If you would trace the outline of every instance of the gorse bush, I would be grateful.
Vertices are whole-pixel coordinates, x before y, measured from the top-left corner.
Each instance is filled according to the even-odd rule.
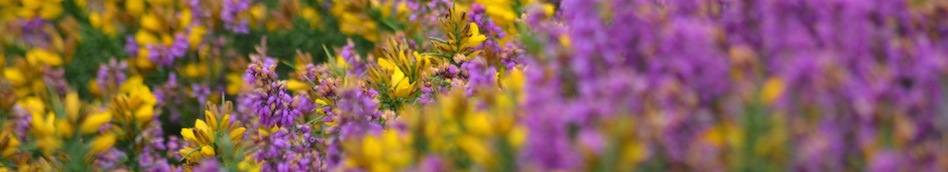
[[[704,171],[942,171],[948,168],[948,102],[944,101],[948,80],[948,2],[937,0],[354,0],[0,0],[0,163],[1,171]]]

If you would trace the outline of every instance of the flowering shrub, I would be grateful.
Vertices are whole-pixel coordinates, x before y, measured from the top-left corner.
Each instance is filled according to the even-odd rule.
[[[0,172],[11,171],[706,171],[944,171],[948,165],[948,104],[945,100],[948,78],[948,2],[935,0],[349,0],[0,0],[0,127]]]

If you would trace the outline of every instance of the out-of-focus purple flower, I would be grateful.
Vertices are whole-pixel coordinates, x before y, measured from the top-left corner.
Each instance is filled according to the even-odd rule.
[[[190,87],[192,88],[191,97],[196,98],[201,102],[206,102],[206,101],[208,97],[211,93],[211,89],[204,85],[200,84],[194,84]]]
[[[191,169],[195,172],[222,172],[225,170],[222,168],[220,168],[218,160],[213,158],[207,158],[209,159],[205,159],[198,164],[194,169]]]
[[[169,46],[155,44],[151,45],[147,45],[149,52],[148,59],[164,67],[168,67],[172,66],[177,58],[183,57],[186,53],[189,47],[185,34],[176,34],[174,40],[171,45],[167,45]]]
[[[94,164],[98,170],[114,170],[118,169],[123,164],[119,161],[127,155],[123,152],[115,148],[111,148],[98,155]]]
[[[235,33],[241,34],[245,34],[249,33],[248,19],[238,19],[238,15],[243,12],[249,10],[250,6],[250,0],[223,0],[223,7],[220,13],[220,17],[223,22],[224,20],[225,29]]]
[[[489,67],[482,61],[477,60],[466,62],[460,66],[467,75],[467,80],[468,84],[465,92],[469,95],[473,95],[474,88],[483,87],[488,87],[495,86],[496,76],[496,69],[493,67]]]
[[[135,36],[128,35],[130,36],[126,36],[125,41],[124,49],[129,56],[132,57],[137,57],[139,53],[138,53],[140,45],[139,45],[134,37]]]
[[[351,75],[359,76],[363,75],[367,68],[367,64],[363,62],[355,50],[355,46],[353,42],[349,41],[342,49],[340,54],[348,65],[352,68],[346,71]]]
[[[127,77],[125,73],[128,67],[128,63],[125,61],[119,62],[115,59],[111,59],[108,63],[100,65],[97,75],[96,82],[100,88],[116,88],[125,81]]]

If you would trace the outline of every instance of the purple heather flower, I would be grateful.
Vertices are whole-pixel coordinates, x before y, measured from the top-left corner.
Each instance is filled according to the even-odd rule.
[[[220,13],[220,17],[224,23],[226,29],[232,32],[240,34],[245,34],[249,33],[248,19],[238,19],[238,15],[243,12],[249,10],[250,6],[250,0],[223,0],[223,7]]]
[[[251,108],[251,113],[255,114],[261,117],[260,122],[264,127],[281,126],[291,126],[298,116],[311,113],[314,108],[313,102],[310,101],[308,97],[298,95],[293,97],[286,91],[287,87],[285,82],[277,80],[277,76],[274,70],[276,67],[275,61],[269,58],[263,60],[257,61],[249,66],[246,73],[247,78],[251,79],[249,82],[254,86],[254,90],[246,98],[250,100],[241,103]]]
[[[211,93],[211,89],[206,86],[199,84],[193,84],[191,88],[192,88],[191,97],[196,98],[200,101],[198,102],[206,102],[208,97]]]
[[[209,159],[205,159],[198,164],[194,169],[191,169],[195,172],[222,172],[226,169],[221,168],[217,159],[211,158],[207,158]]]
[[[128,63],[125,61],[118,62],[116,59],[111,59],[107,64],[101,64],[97,73],[96,82],[100,88],[112,87],[116,87],[123,83],[127,77],[125,73],[128,67]]]

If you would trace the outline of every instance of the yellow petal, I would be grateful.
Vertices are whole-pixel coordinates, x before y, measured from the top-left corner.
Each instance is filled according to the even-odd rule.
[[[267,10],[265,5],[261,3],[259,3],[255,5],[251,7],[251,8],[249,11],[253,19],[258,21],[263,20],[266,16],[266,10]]]
[[[200,151],[201,151],[202,154],[206,156],[214,156],[215,154],[215,153],[214,149],[210,146],[203,146]]]
[[[135,120],[141,123],[145,123],[151,121],[153,117],[154,113],[154,108],[151,106],[147,106],[147,105],[137,109],[134,114]]]
[[[197,142],[197,140],[195,136],[194,131],[190,128],[182,128],[181,131],[182,138],[187,141]]]
[[[147,14],[141,17],[141,24],[142,28],[144,28],[154,32],[160,32],[162,25],[161,19],[157,16],[154,14]]]
[[[63,138],[71,138],[74,132],[74,128],[72,124],[70,122],[63,119],[59,119],[55,121],[56,128],[57,133]]]
[[[229,137],[233,140],[240,140],[240,138],[244,136],[245,131],[246,133],[246,128],[242,127],[240,127],[233,130],[229,133]]]
[[[97,132],[101,126],[107,123],[111,120],[111,114],[107,112],[102,112],[104,113],[99,113],[90,115],[84,120],[80,126],[80,131],[84,134],[91,134]]]
[[[75,92],[71,92],[66,95],[66,96],[64,100],[64,104],[67,116],[70,121],[74,121],[77,120],[79,111],[81,105],[78,96],[79,95]]]
[[[233,74],[227,74],[226,79],[227,77],[228,82],[226,90],[227,94],[231,94],[232,95],[236,94],[240,91],[243,82],[240,75],[232,73]]]
[[[127,0],[125,3],[125,7],[127,11],[131,16],[135,16],[135,17],[139,16],[143,13],[145,8],[145,4],[144,0]]]
[[[361,151],[368,161],[378,160],[383,156],[382,151],[381,141],[377,138],[373,136],[368,136],[363,139],[362,144]]]
[[[207,123],[207,125],[215,130],[217,130],[219,126],[217,125],[219,125],[217,117],[209,110],[205,110],[205,119]]]
[[[6,80],[18,86],[26,84],[27,82],[23,72],[16,68],[7,68],[3,70],[3,75]]]
[[[287,82],[287,89],[289,89],[293,91],[306,91],[308,87],[307,84],[296,79],[292,79]]]
[[[205,122],[206,121],[200,120],[202,119],[197,119],[195,125],[195,129],[199,131],[199,132],[203,132],[207,135],[210,136],[212,135],[211,132],[212,131]]]
[[[763,87],[762,96],[763,100],[767,105],[771,104],[778,98],[783,94],[785,82],[780,78],[774,77],[775,78],[771,78],[766,81]]]
[[[40,11],[40,15],[43,19],[52,20],[57,18],[58,17],[63,13],[63,9],[60,3],[61,2],[51,1],[46,1],[43,6],[42,10]]]
[[[142,45],[140,46],[143,48],[147,47],[143,45],[156,44],[160,42],[158,37],[153,34],[152,34],[147,31],[143,30],[139,30],[135,35],[135,38],[138,43]]]
[[[191,47],[196,47],[202,42],[204,34],[208,33],[207,32],[207,29],[203,26],[194,26],[189,34],[187,39]]]
[[[466,41],[463,46],[468,47],[474,47],[479,46],[482,42],[486,40],[486,36],[480,34],[478,26],[474,23],[473,22],[469,23],[472,35],[467,39],[467,43]]]
[[[384,69],[391,70],[395,70],[396,68],[396,66],[388,60],[384,58],[379,58],[378,61],[379,66],[383,68]]]
[[[27,52],[27,60],[33,63],[38,63],[47,64],[53,66],[58,66],[62,64],[62,60],[60,56],[58,54],[48,51],[47,51],[43,49],[35,48]]]
[[[37,145],[37,147],[44,153],[42,154],[48,155],[62,147],[62,140],[59,139],[54,137],[42,137],[44,138],[38,140]]]
[[[90,151],[90,155],[95,155],[103,152],[114,145],[116,141],[116,136],[112,134],[104,134],[104,135],[96,137],[96,138],[92,140],[91,145]]]

